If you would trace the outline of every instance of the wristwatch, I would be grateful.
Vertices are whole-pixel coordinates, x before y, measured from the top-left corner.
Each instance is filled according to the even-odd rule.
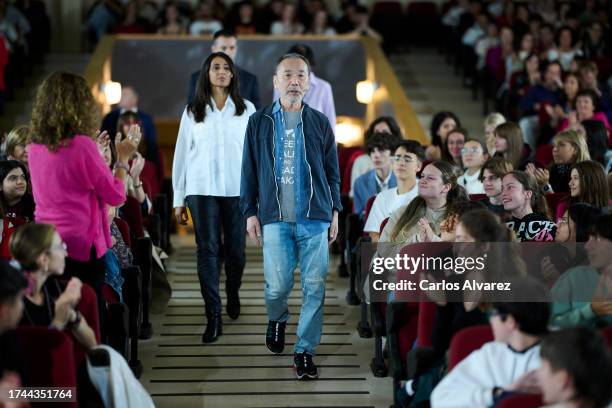
[[[114,169],[122,168],[127,172],[129,172],[130,168],[128,164],[126,163],[117,161],[114,165]]]
[[[77,329],[80,324],[81,320],[81,314],[78,310],[74,312],[76,316],[74,320],[70,322],[66,325],[66,329],[71,330]]]
[[[542,189],[544,193],[548,193],[553,191],[552,186],[549,184],[547,184],[543,186]]]

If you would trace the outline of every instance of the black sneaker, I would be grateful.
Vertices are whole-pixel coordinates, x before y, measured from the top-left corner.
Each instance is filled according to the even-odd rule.
[[[318,378],[318,370],[316,366],[312,360],[312,356],[307,353],[294,353],[294,366],[297,378],[300,380],[307,379],[314,379]]]
[[[285,344],[285,334],[286,322],[269,321],[267,330],[266,335],[266,345],[269,350],[274,354],[279,354],[283,352]]]

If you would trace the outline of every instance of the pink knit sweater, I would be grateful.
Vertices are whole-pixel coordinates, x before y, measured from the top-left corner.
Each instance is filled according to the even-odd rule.
[[[53,224],[68,247],[68,256],[78,261],[89,261],[91,247],[95,247],[97,258],[101,258],[112,245],[107,213],[107,205],[118,206],[126,200],[124,184],[113,176],[98,150],[96,144],[90,137],[78,135],[69,141],[68,147],[60,147],[56,152],[50,152],[45,145],[33,144],[29,145],[29,164],[33,194],[36,205],[35,216],[36,222]]]

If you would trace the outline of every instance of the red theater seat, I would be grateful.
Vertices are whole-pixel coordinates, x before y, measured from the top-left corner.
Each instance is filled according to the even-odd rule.
[[[542,168],[548,168],[553,160],[553,155],[552,153],[553,149],[552,145],[547,144],[538,147],[535,153],[535,157],[536,165]]]
[[[493,334],[489,325],[480,325],[466,328],[456,333],[451,341],[449,352],[449,360],[448,369],[450,371],[459,363],[470,354],[484,345],[485,343],[493,341]]]
[[[500,403],[496,405],[499,408],[537,408],[543,406],[541,395],[517,394],[518,395],[513,395],[503,399]]]
[[[76,369],[73,351],[73,343],[69,336],[61,331],[40,327],[20,327],[16,329],[23,355],[25,365],[28,375],[29,385],[35,387],[76,387],[77,382]],[[70,403],[55,404],[55,406],[70,407],[77,407],[77,402]]]

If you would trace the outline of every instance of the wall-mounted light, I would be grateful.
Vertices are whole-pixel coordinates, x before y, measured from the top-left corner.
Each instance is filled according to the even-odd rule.
[[[338,122],[335,127],[335,134],[336,142],[345,146],[358,146],[361,142],[362,136],[362,127],[359,120],[355,118],[343,117],[339,117]]]
[[[106,104],[113,105],[118,103],[121,99],[121,85],[119,82],[115,82],[109,81],[102,86],[103,91],[106,99]]]
[[[370,81],[359,81],[356,86],[356,95],[357,101],[363,104],[368,104],[372,102],[375,90],[377,89],[377,83]]]

